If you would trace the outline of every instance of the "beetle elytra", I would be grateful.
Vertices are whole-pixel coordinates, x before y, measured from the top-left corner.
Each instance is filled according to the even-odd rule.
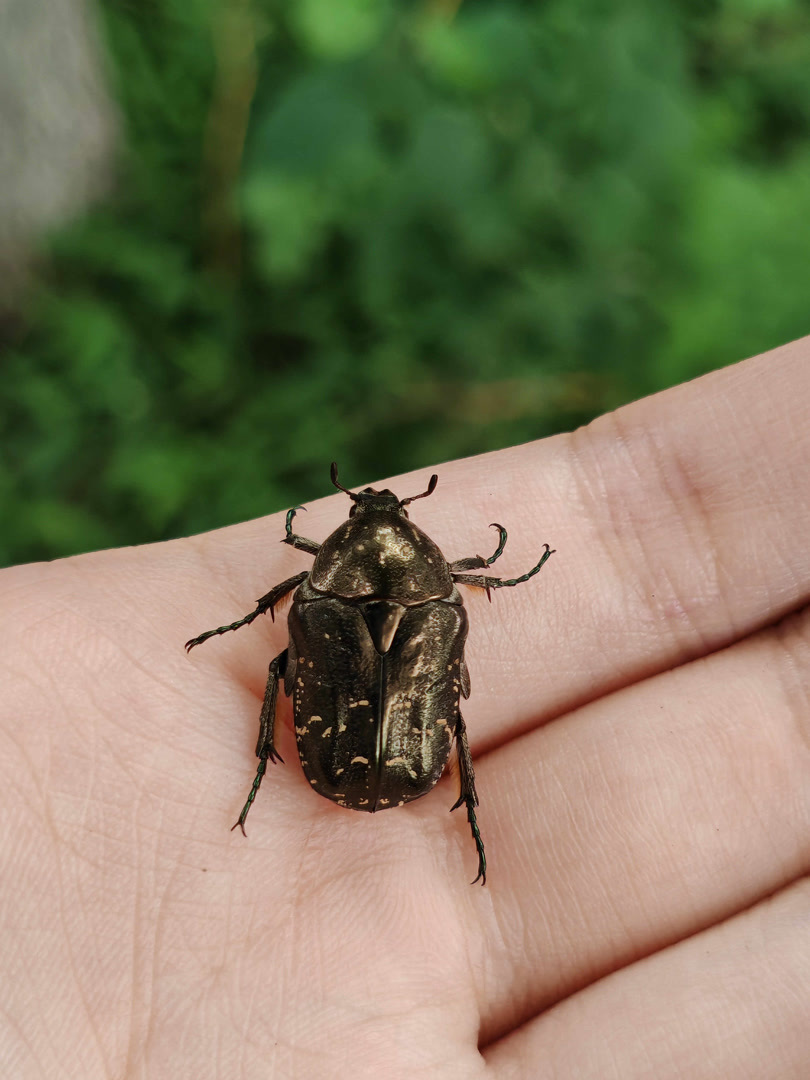
[[[475,814],[478,796],[460,699],[470,697],[470,679],[463,652],[469,624],[457,583],[485,590],[517,585],[537,574],[552,553],[547,544],[539,562],[519,578],[507,579],[467,573],[489,567],[503,552],[508,533],[500,524],[498,548],[490,558],[475,556],[448,563],[435,543],[410,520],[405,506],[434,492],[439,477],[433,475],[424,493],[400,500],[389,489],[351,492],[338,482],[337,465],[331,464],[331,482],[353,500],[348,519],[320,544],[293,533],[292,523],[299,506],[287,512],[284,542],[315,557],[314,565],[273,587],[244,618],[187,641],[187,651],[210,638],[249,624],[295,591],[288,619],[289,645],[270,662],[256,751],[259,763],[253,784],[236,825],[242,829],[270,761],[282,761],[273,742],[279,681],[293,701],[295,733],[303,771],[315,791],[343,807],[370,812],[402,805],[428,793],[436,785],[455,747],[459,768],[460,794],[452,810],[464,804],[478,855],[478,881],[486,882],[486,857]]]

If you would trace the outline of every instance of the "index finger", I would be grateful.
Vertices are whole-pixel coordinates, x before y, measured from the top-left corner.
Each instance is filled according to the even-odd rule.
[[[471,624],[468,653],[474,693],[465,711],[474,749],[491,748],[554,716],[649,675],[721,648],[794,610],[808,595],[810,571],[806,541],[810,519],[805,479],[810,461],[810,337],[618,410],[576,433],[440,466],[438,492],[413,508],[413,520],[437,541],[449,560],[487,550],[489,521],[504,522],[510,537],[500,562],[505,577],[517,576],[535,564],[544,541],[558,550],[541,574],[513,589],[499,590],[491,602],[464,589]],[[196,538],[201,574],[222,586],[219,597],[252,596],[310,564],[310,557],[272,542],[284,534],[281,515]],[[346,496],[336,495],[309,505],[306,534],[319,541],[347,516]],[[380,483],[401,494],[423,489],[428,469]],[[223,623],[248,612],[216,607]],[[281,641],[284,633],[279,626],[259,631]],[[213,590],[204,607],[215,610]]]

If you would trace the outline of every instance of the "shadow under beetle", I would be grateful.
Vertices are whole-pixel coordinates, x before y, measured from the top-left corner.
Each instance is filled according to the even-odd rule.
[[[274,727],[279,680],[293,700],[295,732],[301,764],[313,790],[343,807],[370,812],[402,805],[428,793],[439,781],[455,742],[461,792],[452,810],[464,803],[478,854],[478,881],[486,882],[486,857],[474,810],[478,804],[473,765],[459,701],[470,695],[470,679],[463,651],[469,623],[456,582],[487,590],[520,584],[538,572],[552,553],[548,545],[538,563],[524,575],[509,580],[466,573],[490,566],[503,552],[508,533],[500,524],[498,549],[488,558],[475,556],[448,563],[435,543],[410,521],[405,506],[434,492],[439,477],[432,475],[426,492],[400,501],[389,489],[353,493],[338,483],[336,463],[331,464],[331,482],[353,501],[348,519],[321,544],[294,534],[291,524],[299,507],[287,511],[285,543],[315,556],[313,568],[285,580],[257,601],[256,609],[237,622],[206,632],[186,643],[187,651],[212,637],[251,623],[296,589],[288,620],[289,646],[270,662],[256,751],[260,765],[237,824],[242,829],[270,761],[282,761],[274,745]]]

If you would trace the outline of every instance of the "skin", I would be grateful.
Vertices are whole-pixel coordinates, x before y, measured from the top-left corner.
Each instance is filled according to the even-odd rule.
[[[451,775],[418,804],[371,816],[344,810],[311,793],[297,762],[288,699],[281,698],[277,745],[287,765],[271,765],[247,824],[248,840],[231,831],[255,773],[254,745],[268,662],[286,643],[285,618],[266,618],[184,654],[187,638],[249,612],[256,597],[312,560],[282,544],[284,514],[193,538],[6,570],[0,576],[3,676],[0,770],[0,1074],[24,1079],[253,1078],[579,1080],[800,1078],[810,1075],[810,641],[810,338],[786,347],[622,409],[573,434],[441,467],[436,494],[413,507],[412,517],[452,559],[492,549],[491,520],[504,522],[511,537],[494,573],[523,573],[547,539],[558,552],[531,582],[492,595],[467,592],[472,697],[464,709],[476,766],[490,883],[471,887],[477,861],[463,811],[448,815],[457,787]],[[320,541],[347,515],[348,499],[337,493],[310,506],[300,531]],[[374,483],[404,495],[423,489],[427,470]]]

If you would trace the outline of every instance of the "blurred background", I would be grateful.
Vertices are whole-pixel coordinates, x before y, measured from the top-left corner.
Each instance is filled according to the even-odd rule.
[[[328,463],[336,458],[347,486],[569,429],[617,405],[802,335],[810,330],[810,6],[803,0],[414,0],[6,0],[0,12],[0,558],[3,564],[184,535],[288,507],[329,491]]]

